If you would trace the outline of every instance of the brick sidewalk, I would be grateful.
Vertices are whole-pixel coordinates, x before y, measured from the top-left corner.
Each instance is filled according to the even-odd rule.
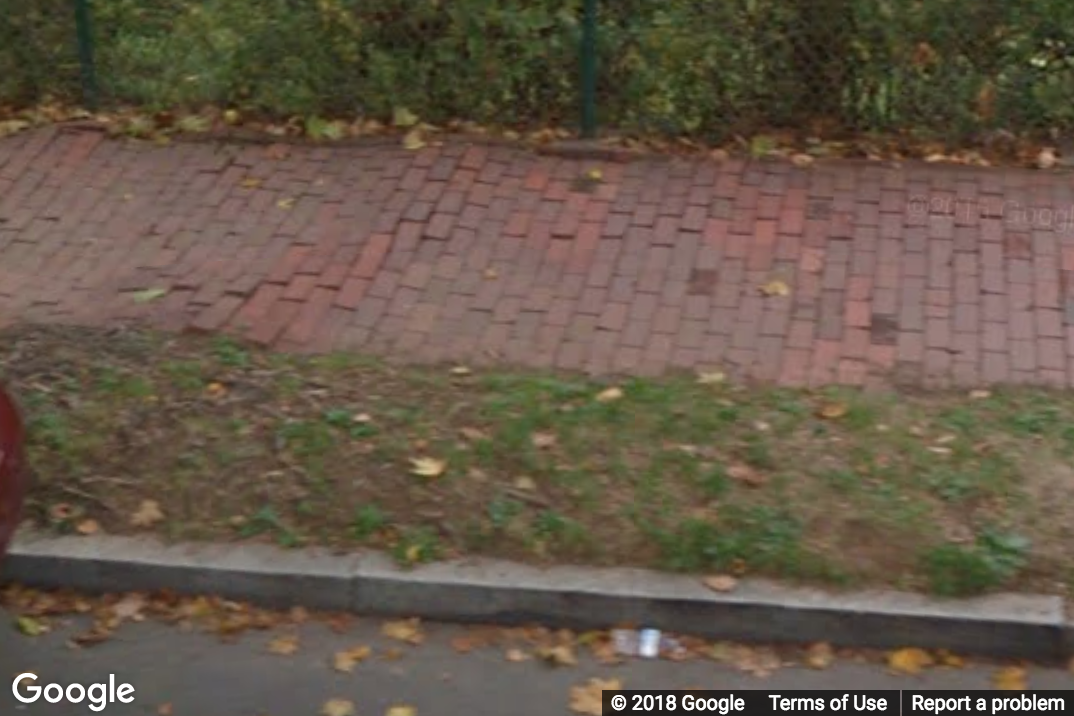
[[[740,376],[785,383],[972,385],[1013,382],[1067,386],[1074,376],[1074,232],[1062,212],[1074,208],[1074,188],[1067,177],[1018,170],[838,163],[799,169],[782,162],[649,161],[601,166],[604,182],[588,193],[575,181],[595,165],[508,148],[452,143],[414,153],[390,146],[290,149],[189,143],[155,146],[108,140],[97,132],[45,129],[0,140],[0,319],[99,325],[135,321],[169,329],[227,330],[282,349],[357,350],[426,362],[507,363],[577,370],[655,374],[666,370],[722,367]],[[790,286],[790,296],[763,296],[758,287],[777,278]],[[139,304],[133,291],[168,288],[165,298]]]

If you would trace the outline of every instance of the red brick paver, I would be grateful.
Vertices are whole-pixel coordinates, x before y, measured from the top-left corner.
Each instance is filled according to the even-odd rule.
[[[780,162],[652,160],[606,166],[457,141],[415,152],[384,146],[273,149],[194,143],[152,146],[107,139],[96,131],[50,128],[0,139],[0,325],[17,320],[102,325],[135,321],[171,330],[227,331],[290,351],[360,350],[417,361],[508,362],[543,368],[658,374],[668,370],[722,367],[738,376],[793,385],[883,385],[892,380],[936,387],[1018,382],[1067,387],[1074,375],[1074,186],[1060,176],[1021,170],[841,162],[798,168]],[[167,296],[145,303],[134,298],[145,289],[167,289]],[[604,174],[597,187],[578,180],[594,167]]]

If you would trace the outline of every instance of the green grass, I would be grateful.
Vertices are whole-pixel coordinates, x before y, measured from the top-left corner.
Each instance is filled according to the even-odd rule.
[[[624,380],[619,400],[596,399],[609,385],[579,377],[506,371],[457,375],[446,369],[401,368],[358,356],[300,357],[269,353],[231,340],[102,334],[64,329],[26,329],[29,341],[8,332],[0,351],[20,351],[1,377],[26,406],[35,478],[29,513],[46,524],[55,505],[72,505],[111,533],[133,532],[128,516],[147,498],[160,502],[166,518],[156,529],[167,538],[264,540],[287,546],[314,544],[382,549],[409,565],[465,553],[528,561],[637,566],[696,573],[727,571],[832,585],[873,584],[959,595],[1002,589],[1055,590],[1074,575],[1074,465],[1074,404],[1063,394],[1013,389],[982,398],[959,394],[872,395],[848,390],[811,391],[700,384],[692,376]],[[414,475],[415,458],[443,461],[439,475]],[[38,378],[46,369],[53,379],[45,390]]]

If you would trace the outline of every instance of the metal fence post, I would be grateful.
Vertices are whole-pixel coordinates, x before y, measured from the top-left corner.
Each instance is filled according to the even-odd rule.
[[[75,0],[75,15],[77,32],[78,48],[84,102],[88,110],[96,111],[98,107],[98,90],[94,51],[94,44],[92,28],[92,15],[90,9],[90,0]]]
[[[597,128],[596,109],[597,61],[598,0],[584,0],[584,10],[582,32],[581,61],[581,122],[582,138],[589,139],[595,137]]]

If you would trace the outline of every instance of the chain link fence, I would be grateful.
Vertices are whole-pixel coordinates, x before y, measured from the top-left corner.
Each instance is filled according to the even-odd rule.
[[[1019,133],[1074,127],[1074,4],[1066,0],[1011,0],[975,3],[957,0],[597,0],[597,62],[592,106],[602,129],[719,141],[785,129],[822,137],[885,131],[970,141],[998,129]],[[389,117],[401,105],[430,123],[458,119],[520,128],[577,123],[584,107],[583,0],[214,0],[97,0],[91,4],[97,80],[104,103],[140,105],[152,110],[227,105],[270,115]],[[0,102],[13,106],[46,100],[77,101],[91,86],[85,73],[88,54],[80,59],[74,0],[0,0]]]

